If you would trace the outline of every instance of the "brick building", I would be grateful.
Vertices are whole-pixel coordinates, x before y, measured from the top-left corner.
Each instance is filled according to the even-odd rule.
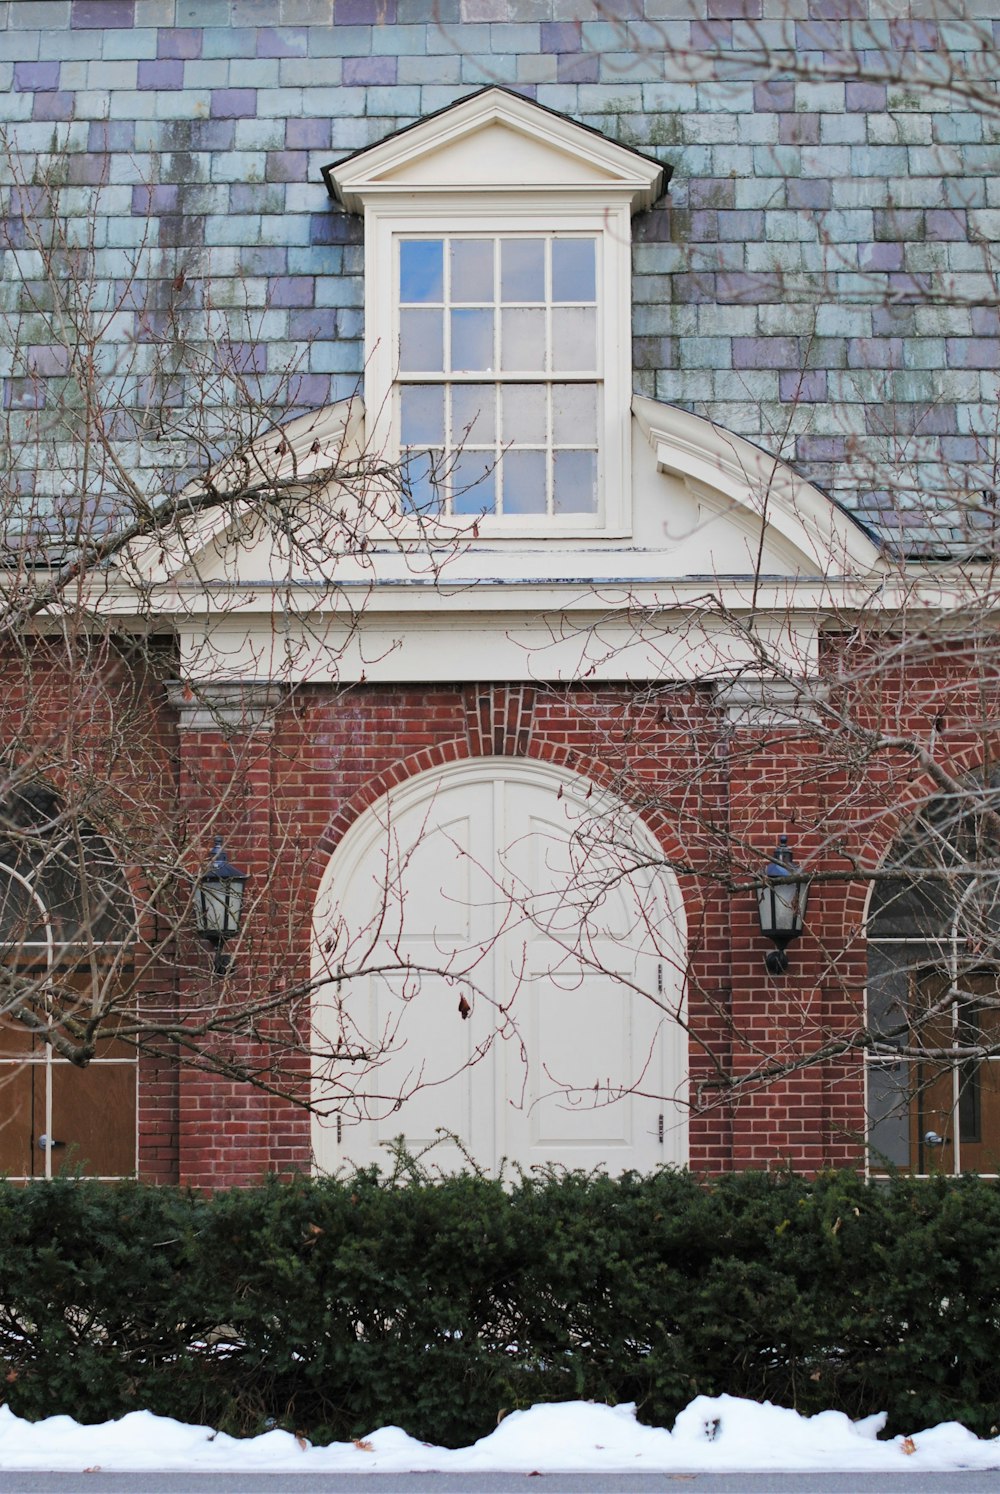
[[[9,154],[6,223],[7,636],[16,637],[3,716],[14,798],[43,817],[8,815],[8,965],[29,979],[36,1020],[11,995],[4,1167],[21,1176],[51,1170],[56,1145],[94,1172],[224,1184],[279,1170],[376,1162],[397,1133],[441,1163],[601,1165],[996,1167],[994,1099],[992,506],[998,374],[996,106],[991,23],[943,11],[935,22],[812,0],[709,2],[705,19],[675,0],[595,7],[582,22],[557,0],[9,0],[0,36]],[[171,923],[164,825],[178,869],[196,864],[216,832],[249,881],[233,970],[213,972],[183,916]],[[783,970],[766,966],[755,889],[780,833],[812,876],[806,929]],[[58,858],[39,851],[81,781],[92,786],[76,871],[106,888],[98,917],[46,879]],[[101,1040],[81,1070],[45,1034],[53,971],[102,1012]],[[127,1015],[136,1002],[151,1018],[135,1058]]]

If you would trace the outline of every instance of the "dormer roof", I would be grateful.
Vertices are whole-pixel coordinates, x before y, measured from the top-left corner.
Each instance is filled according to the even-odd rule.
[[[520,194],[588,194],[629,199],[633,213],[649,207],[665,187],[670,169],[647,156],[506,89],[492,85],[323,169],[323,176],[331,195],[352,212],[361,212],[366,201],[393,195],[448,191],[462,193],[488,185],[495,190],[509,189]]]

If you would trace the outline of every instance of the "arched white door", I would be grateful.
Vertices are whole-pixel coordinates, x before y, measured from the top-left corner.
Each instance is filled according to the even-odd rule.
[[[359,818],[332,858],[317,901],[314,950],[319,1055],[313,1084],[321,1110],[313,1134],[318,1168],[385,1161],[385,1145],[402,1133],[413,1151],[451,1132],[479,1165],[493,1169],[505,1158],[526,1168],[538,1163],[637,1171],[686,1160],[686,1037],[682,1028],[684,931],[679,893],[672,875],[636,864],[657,854],[655,843],[636,815],[586,780],[540,763],[490,758],[423,773],[394,790]],[[440,1142],[429,1159],[445,1169],[463,1164],[462,1150]],[[358,1063],[344,1063],[346,1052],[366,1055]]]

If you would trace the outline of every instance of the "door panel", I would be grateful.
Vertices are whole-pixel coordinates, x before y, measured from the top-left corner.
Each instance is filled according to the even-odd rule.
[[[32,1068],[27,1063],[0,1063],[0,1173],[14,1177],[31,1176],[33,1167],[32,1142]]]
[[[127,1176],[135,1174],[136,1096],[136,1066],[118,1063],[92,1064],[83,1070],[62,1060],[52,1063],[52,1102],[53,1174],[63,1171],[80,1172],[87,1176]],[[35,1115],[36,1135],[45,1134],[43,1082],[35,1082]],[[42,1081],[43,1069],[39,1066],[38,1081]]]
[[[678,1088],[684,1072],[683,1035],[659,1002],[663,964],[652,933],[673,946],[677,922],[664,890],[645,874],[629,876],[619,854],[592,833],[596,821],[579,780],[505,760],[428,775],[425,794],[405,785],[387,814],[384,804],[335,857],[317,913],[318,964],[338,912],[353,931],[378,928],[369,945],[373,957],[409,962],[413,973],[359,978],[348,992],[347,1007],[372,1044],[390,1036],[393,1048],[377,1072],[378,1095],[364,1099],[365,1079],[354,1081],[355,1105],[341,1108],[338,1146],[336,1117],[315,1130],[320,1165],[385,1161],[381,1144],[402,1133],[414,1150],[433,1140],[439,1128],[456,1133],[476,1162],[493,1169],[504,1156],[526,1168],[540,1162],[621,1170],[685,1159],[683,1110],[663,1103],[666,1053]],[[444,1168],[462,1165],[462,1151],[453,1147],[436,1149],[432,1159]],[[620,805],[616,817],[634,846],[642,830]],[[666,1006],[681,995],[669,979]],[[665,1112],[667,1143],[660,1140],[660,1116]]]
[[[1000,1173],[1000,1058],[955,1061],[918,1061],[913,1065],[914,1081],[910,1105],[910,1156],[916,1159],[916,1172],[956,1171]],[[942,1007],[952,989],[948,977],[935,970],[923,974],[918,980],[917,1009],[931,1012],[918,1026],[914,1036],[926,1047],[941,1049],[1000,1044],[1000,993],[996,973],[978,970],[960,975],[958,983],[961,999]],[[927,1143],[929,1131],[943,1138],[940,1145]]]

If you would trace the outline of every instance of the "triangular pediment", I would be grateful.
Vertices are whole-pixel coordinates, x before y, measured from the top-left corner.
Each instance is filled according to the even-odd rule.
[[[504,89],[491,86],[325,169],[323,173],[330,191],[351,211],[361,211],[366,200],[397,193],[464,192],[474,189],[588,193],[629,198],[633,212],[649,206],[663,188],[667,171],[657,162],[594,131]]]

